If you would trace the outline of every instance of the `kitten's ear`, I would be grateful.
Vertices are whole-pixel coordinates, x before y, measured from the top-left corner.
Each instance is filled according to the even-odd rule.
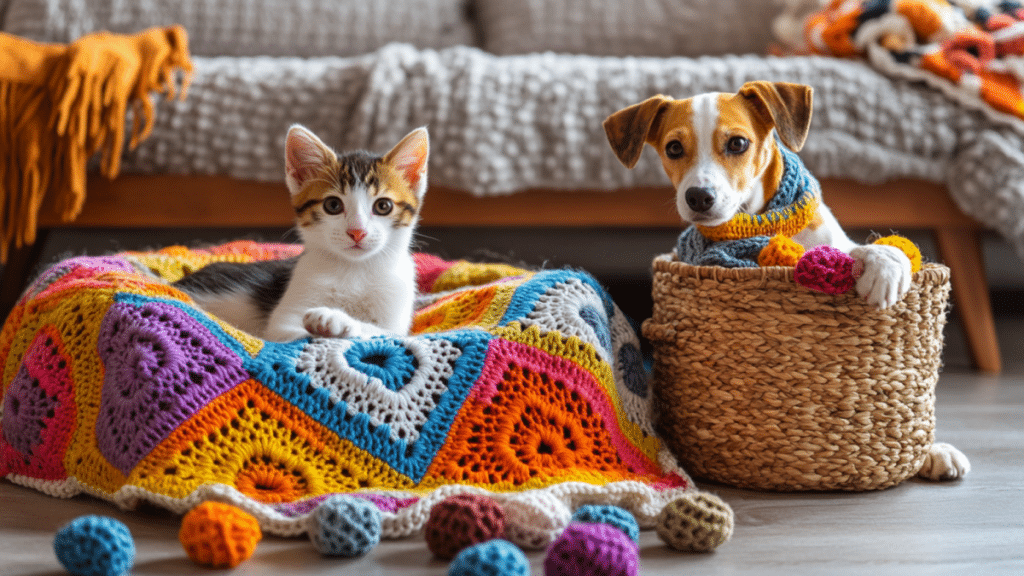
[[[390,151],[385,156],[384,161],[397,170],[406,180],[418,198],[422,198],[426,190],[427,184],[427,171],[429,148],[429,137],[426,127],[421,127],[409,133]]]
[[[299,192],[307,181],[314,176],[320,168],[336,160],[336,154],[327,146],[311,131],[300,125],[296,124],[289,129],[286,140],[285,154],[286,166],[286,182],[290,192],[293,196]]]

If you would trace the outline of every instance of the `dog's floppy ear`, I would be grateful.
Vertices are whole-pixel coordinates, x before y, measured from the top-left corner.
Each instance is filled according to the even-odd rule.
[[[618,159],[628,168],[633,168],[639,160],[645,143],[649,141],[656,128],[656,123],[666,104],[672,100],[662,95],[658,95],[618,111],[607,117],[603,123],[608,140]]]
[[[754,81],[743,85],[738,93],[752,105],[755,112],[765,120],[773,124],[779,137],[785,145],[794,151],[799,151],[802,147],[809,131],[812,113],[812,88],[806,85],[780,82]]]

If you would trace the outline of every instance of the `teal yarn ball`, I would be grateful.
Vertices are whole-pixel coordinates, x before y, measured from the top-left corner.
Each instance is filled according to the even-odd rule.
[[[449,566],[448,576],[530,576],[530,566],[525,554],[516,546],[508,541],[500,539],[494,539],[468,547],[459,552]]]
[[[115,519],[96,515],[88,515],[76,518],[62,527],[56,534],[54,541],[54,549],[58,560],[67,571],[74,576],[121,576],[130,571],[134,562],[135,554],[135,546],[131,533],[125,524]]]
[[[578,522],[607,524],[619,529],[635,542],[639,542],[639,526],[632,514],[619,506],[609,505],[582,505],[574,512],[572,520]]]
[[[359,498],[342,495],[335,495],[322,502],[312,513],[310,517],[309,536],[315,548],[323,555],[351,557],[362,555],[373,549],[380,541],[382,530],[382,518],[379,509],[372,503]]]

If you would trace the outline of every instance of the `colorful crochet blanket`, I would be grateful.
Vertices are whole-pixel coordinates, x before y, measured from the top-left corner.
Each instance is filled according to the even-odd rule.
[[[434,503],[456,492],[489,492],[506,508],[509,537],[525,546],[544,546],[568,523],[572,510],[585,503],[617,504],[633,512],[642,526],[652,526],[663,507],[693,486],[653,431],[648,380],[633,328],[599,284],[586,273],[568,270],[531,271],[504,265],[446,261],[417,254],[419,295],[412,336],[363,339],[308,339],[282,344],[261,341],[203,313],[167,283],[212,261],[280,258],[298,254],[298,246],[235,242],[202,251],[178,247],[104,257],[76,257],[54,265],[31,284],[0,332],[3,401],[0,476],[57,497],[87,493],[129,508],[143,500],[182,513],[209,498],[232,503],[255,515],[266,532],[287,536],[305,532],[308,513],[330,493],[351,493],[373,501],[384,513],[384,537],[401,537],[418,531]]]
[[[866,57],[871,64],[884,73],[927,83],[966,105],[985,110],[996,118],[1024,120],[1024,9],[1021,2],[988,0],[833,0],[804,19],[804,46],[798,48],[805,52],[843,57]]]

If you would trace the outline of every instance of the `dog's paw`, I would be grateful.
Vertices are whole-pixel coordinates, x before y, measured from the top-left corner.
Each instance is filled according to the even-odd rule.
[[[345,338],[354,338],[362,336],[361,323],[356,320],[340,309],[327,307],[318,307],[308,310],[303,317],[303,327],[311,334],[315,336]]]
[[[949,443],[934,443],[928,450],[925,456],[924,463],[918,472],[918,476],[934,481],[959,479],[969,473],[972,468],[966,455]]]
[[[868,303],[879,308],[888,308],[900,300],[910,288],[911,280],[911,264],[906,255],[899,249],[893,246],[872,244],[872,245],[859,246],[850,251],[850,255],[857,260],[863,271],[856,283],[856,288],[859,295],[866,299]]]

